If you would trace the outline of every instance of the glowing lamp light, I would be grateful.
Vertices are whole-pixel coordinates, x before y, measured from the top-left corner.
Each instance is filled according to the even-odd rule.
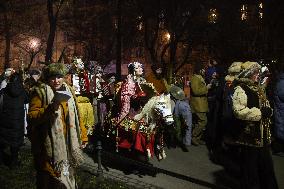
[[[168,32],[165,34],[165,38],[168,40],[170,40],[171,37],[169,33]]]
[[[240,10],[241,14],[241,20],[243,21],[247,20],[248,14],[248,6],[244,4],[243,4]]]
[[[35,39],[31,39],[29,44],[31,49],[35,50],[36,49],[38,48],[40,43],[39,40]]]
[[[213,8],[212,7],[209,11],[208,16],[208,22],[213,24],[217,22],[218,18],[218,16],[217,9]]]
[[[259,18],[262,19],[263,17],[263,3],[259,3],[258,7],[259,9]]]

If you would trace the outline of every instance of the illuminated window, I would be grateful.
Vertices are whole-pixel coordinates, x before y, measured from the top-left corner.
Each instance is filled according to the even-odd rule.
[[[259,9],[259,18],[262,19],[263,17],[263,3],[259,3],[258,7]]]
[[[143,25],[142,16],[138,16],[137,19],[138,25],[137,23],[137,28],[140,32],[143,28]]]
[[[241,20],[245,21],[246,19],[247,21],[248,13],[248,6],[244,4],[243,4],[240,11],[241,13]]]

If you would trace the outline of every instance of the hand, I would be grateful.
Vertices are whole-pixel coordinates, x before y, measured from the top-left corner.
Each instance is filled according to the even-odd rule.
[[[56,101],[55,101],[51,103],[50,106],[52,112],[54,112],[58,110],[60,105],[60,103]]]
[[[212,84],[211,83],[207,85],[207,89],[211,89],[212,88]]]
[[[260,109],[262,116],[262,118],[270,118],[272,115],[272,109],[269,107],[263,107]]]

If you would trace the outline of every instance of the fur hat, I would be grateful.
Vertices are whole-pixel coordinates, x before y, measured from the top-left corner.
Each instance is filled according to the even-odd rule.
[[[185,98],[185,94],[183,90],[181,88],[174,85],[171,85],[170,89],[169,90],[170,94],[176,99],[180,100],[184,100]]]
[[[233,62],[228,69],[228,73],[234,75],[241,72],[241,68],[242,70],[241,65],[244,63],[240,62]]]
[[[247,78],[253,75],[256,71],[260,71],[261,67],[257,62],[253,62],[247,61],[248,62],[244,62],[241,66],[242,71],[241,72],[238,76],[240,78]]]
[[[47,79],[53,76],[59,76],[64,77],[67,73],[68,71],[66,67],[63,63],[53,63],[49,64],[49,65],[45,67],[44,72],[44,78]]]

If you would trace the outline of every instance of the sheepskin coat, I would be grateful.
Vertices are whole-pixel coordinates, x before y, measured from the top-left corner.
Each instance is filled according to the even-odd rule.
[[[250,146],[261,147],[267,144],[270,144],[270,126],[266,120],[262,119],[262,114],[260,108],[265,102],[269,108],[268,102],[261,88],[251,80],[246,78],[242,78],[237,81],[238,83],[234,90],[233,99],[233,110],[234,114],[237,119],[238,123],[238,133],[236,133],[235,138],[237,144],[245,145]]]

